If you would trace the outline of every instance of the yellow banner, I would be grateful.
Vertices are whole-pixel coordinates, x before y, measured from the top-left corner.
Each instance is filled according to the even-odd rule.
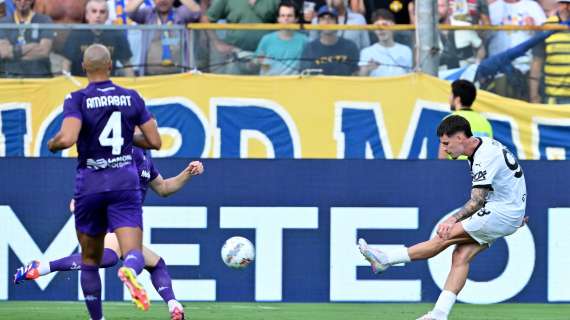
[[[437,154],[437,138],[434,133],[438,123],[449,111],[450,83],[429,76],[418,74],[389,78],[325,77],[321,76],[257,77],[182,74],[169,76],[115,79],[116,84],[135,89],[144,97],[152,112],[156,114],[161,132],[166,142],[164,149],[155,155],[161,157],[282,158],[381,158],[400,159],[435,158]],[[66,77],[45,80],[0,80],[0,117],[1,123],[0,156],[49,156],[44,144],[59,128],[63,100],[68,93],[86,85],[86,79],[79,78],[76,84]],[[487,116],[492,123],[495,137],[523,159],[564,159],[570,147],[570,106],[535,105],[504,98],[482,91],[478,95],[474,108]],[[75,155],[71,152],[62,155]]]

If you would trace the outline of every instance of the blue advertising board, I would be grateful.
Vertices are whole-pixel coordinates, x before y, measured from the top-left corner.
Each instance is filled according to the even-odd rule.
[[[369,243],[381,247],[411,245],[431,238],[440,219],[460,207],[469,197],[470,181],[467,163],[461,161],[365,160],[237,160],[204,160],[205,173],[192,179],[180,192],[168,198],[161,198],[150,192],[144,207],[145,243],[160,254],[169,266],[175,291],[180,300],[207,301],[285,301],[289,302],[338,301],[434,301],[439,294],[450,264],[450,249],[434,259],[394,267],[380,276],[373,275],[356,248],[357,237],[365,237]],[[566,161],[522,161],[527,183],[530,224],[507,238],[496,242],[473,261],[468,282],[458,300],[469,303],[522,302],[570,302],[570,279],[566,276],[569,266],[570,234],[567,230],[570,222],[570,163]],[[59,272],[16,286],[10,280],[14,270],[22,264],[34,259],[52,260],[78,251],[73,220],[67,208],[72,195],[75,161],[70,159],[44,158],[0,158],[0,256],[0,300],[82,300],[77,272]],[[256,245],[256,261],[244,271],[226,268],[220,257],[220,249],[225,240],[234,235],[246,236]],[[105,300],[122,300],[129,297],[116,277],[116,266],[103,272]],[[188,164],[186,159],[156,159],[155,164],[165,178],[175,175]],[[159,298],[146,277],[144,282],[155,299]]]

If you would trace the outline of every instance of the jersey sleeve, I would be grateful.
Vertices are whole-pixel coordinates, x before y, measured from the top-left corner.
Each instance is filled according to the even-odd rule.
[[[500,167],[501,161],[503,161],[499,154],[494,154],[490,152],[479,155],[481,156],[475,158],[472,164],[472,188],[488,188],[492,190],[493,181]]]
[[[81,106],[81,100],[78,93],[71,93],[66,96],[64,103],[63,110],[63,116],[64,118],[71,117],[78,118],[76,119],[82,120]]]
[[[153,161],[149,158],[150,176],[149,182],[152,181],[157,178],[160,174],[159,172],[156,168]]]

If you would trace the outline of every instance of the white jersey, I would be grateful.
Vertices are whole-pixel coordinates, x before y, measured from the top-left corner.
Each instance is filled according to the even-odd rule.
[[[521,167],[511,152],[499,142],[493,139],[485,137],[479,137],[481,143],[476,149],[472,157],[469,157],[469,163],[471,167],[472,181],[473,188],[482,187],[487,187],[491,190],[487,197],[484,209],[488,210],[497,216],[500,221],[513,227],[517,227],[521,225],[525,213],[527,192],[526,187],[525,178]]]

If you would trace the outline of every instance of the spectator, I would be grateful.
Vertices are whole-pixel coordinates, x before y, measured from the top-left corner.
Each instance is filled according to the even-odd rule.
[[[85,12],[85,21],[89,24],[94,26],[93,30],[76,30],[72,31],[68,38],[65,46],[63,52],[65,58],[62,69],[76,76],[85,76],[85,72],[82,67],[82,59],[84,51],[92,44],[96,43],[104,45],[109,49],[113,63],[113,73],[115,76],[124,74],[126,76],[135,76],[131,67],[125,68],[123,73],[117,72],[117,62],[119,62],[124,66],[131,66],[130,60],[132,55],[126,35],[123,30],[101,30],[95,29],[95,25],[102,25],[108,20],[109,12],[107,0],[88,0]]]
[[[493,130],[491,124],[483,115],[472,109],[472,106],[476,98],[477,90],[474,84],[467,80],[454,80],[451,85],[451,94],[449,100],[452,115],[457,115],[463,117],[469,122],[473,136],[478,137],[486,137],[493,138]],[[438,159],[452,159],[446,152],[442,144],[440,144],[438,155]],[[467,156],[462,156],[457,159],[466,160]]]
[[[336,30],[322,30],[319,38],[312,41],[306,45],[302,55],[302,69],[321,69],[323,74],[328,75],[342,75],[346,76],[353,75],[357,70],[358,50],[355,44],[349,40],[343,38],[339,38]],[[338,12],[332,7],[325,6],[320,8],[317,15],[319,25],[334,25],[338,24]]]
[[[188,42],[180,31],[172,31],[165,30],[154,32],[144,32],[143,35],[141,55],[141,61],[144,61],[145,66],[142,70],[141,74],[148,74],[152,75],[174,73],[179,71],[179,64],[186,65],[188,60],[187,56],[181,56],[181,51],[187,52],[185,46]],[[155,7],[141,6],[145,0],[131,0],[126,5],[126,11],[130,19],[139,24],[171,25],[176,24],[181,25],[185,25],[192,22],[198,22],[200,18],[199,6],[192,0],[182,0],[182,5],[177,8],[173,7],[174,0],[155,0]]]
[[[486,52],[482,40],[474,30],[459,30],[455,31],[443,30],[440,33],[440,47],[443,49],[440,57],[440,71],[442,71],[468,66],[466,65],[477,63],[485,57]],[[451,20],[450,15],[452,11],[449,6],[448,0],[438,0],[438,15],[440,24],[450,24]],[[468,22],[462,22],[464,25]]]
[[[539,103],[543,102],[539,93],[539,86],[543,70],[544,69],[544,88],[546,96],[545,102],[549,104],[570,104],[570,74],[567,67],[570,66],[570,52],[567,46],[570,41],[570,33],[566,32],[559,32],[550,36],[542,43],[536,46],[533,50],[533,58],[529,80],[529,89],[530,101],[534,103]],[[556,25],[563,21],[568,21],[570,18],[570,0],[558,0],[557,10],[557,14],[553,15],[546,21],[545,25]]]
[[[0,30],[0,71],[7,76],[19,76],[46,77],[51,76],[51,69],[49,55],[52,45],[52,40],[54,36],[53,31],[37,28],[32,29]],[[34,0],[15,0],[15,4],[16,10],[13,16],[7,16],[1,19],[0,23],[12,23],[16,25],[25,24],[34,24],[51,23],[52,21],[48,16],[41,14],[35,13],[33,9]]]
[[[394,14],[396,24],[415,24],[415,12],[413,0],[368,0],[364,2],[365,6],[366,20],[373,23],[371,15],[374,12],[379,9],[384,9],[388,10]],[[399,31],[394,34],[395,40],[400,43],[413,47],[415,31]]]
[[[363,26],[367,24],[365,18],[360,14],[352,12],[347,5],[348,0],[327,0],[327,5],[335,9],[339,15],[338,20],[338,24],[345,25],[363,25]],[[349,30],[339,30],[339,37],[344,38],[351,41],[356,44],[359,50],[369,46],[370,44],[370,40],[369,35],[367,31]],[[318,21],[314,18],[313,22],[315,25]]]
[[[210,64],[217,66],[210,69],[211,71],[220,73],[239,74],[243,73],[248,74],[257,73],[257,70],[252,70],[249,63],[235,59],[236,54],[240,51],[245,51],[252,52],[256,50],[260,40],[268,31],[240,30],[228,30],[224,39],[220,39],[216,33],[212,31],[208,32],[211,47],[210,52]],[[201,21],[207,23],[224,21],[228,23],[273,23],[276,21],[277,11],[280,0],[213,0],[206,14]]]
[[[546,19],[543,9],[535,1],[519,0],[497,0],[489,6],[491,25],[503,25],[526,26],[540,25],[544,23]],[[503,96],[522,99],[528,99],[527,81],[532,57],[530,51],[525,55],[513,60],[514,72],[510,74],[508,78],[505,76],[499,76],[494,80],[495,92]],[[489,55],[494,55],[513,47],[527,40],[532,36],[532,32],[526,31],[499,31],[492,34],[489,45]]]
[[[394,41],[394,32],[390,30],[375,30],[375,33],[378,38],[378,42],[369,47],[361,50],[359,63],[360,69],[359,74],[362,76],[372,76],[376,77],[383,76],[395,76],[405,74],[410,72],[412,68],[412,50],[408,47]],[[395,18],[393,13],[385,9],[378,9],[373,13],[372,17],[374,25],[383,26],[391,26],[395,25]]]
[[[256,51],[256,55],[261,65],[260,71],[260,75],[284,75],[295,74],[299,72],[299,61],[304,47],[307,41],[307,37],[299,32],[292,30],[283,29],[266,35],[262,38]],[[300,12],[294,3],[290,1],[285,0],[279,4],[278,13],[278,24],[289,24],[298,23],[300,16]]]
[[[78,24],[84,22],[86,0],[36,0],[34,6],[34,11],[37,13],[41,13],[49,16],[54,23],[74,23]],[[69,30],[56,30],[54,40],[53,38],[52,52],[50,55],[52,70],[56,74],[62,71],[64,59],[62,55],[63,49],[66,43],[67,38],[69,35]]]

